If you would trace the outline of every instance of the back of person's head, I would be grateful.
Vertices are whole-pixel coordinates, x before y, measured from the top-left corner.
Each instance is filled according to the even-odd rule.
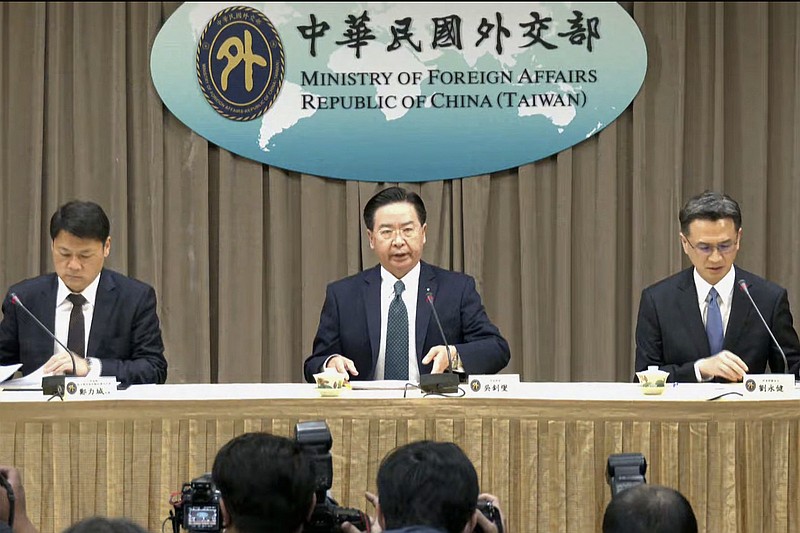
[[[297,531],[308,517],[312,508],[315,486],[311,465],[307,456],[294,440],[262,432],[244,433],[226,443],[217,453],[212,470],[212,479],[220,493],[227,516],[226,527],[232,527],[239,533],[260,533],[266,531],[278,533],[291,533]]]
[[[63,230],[79,238],[97,240],[105,243],[110,233],[110,225],[109,220],[102,208],[94,202],[73,200],[59,207],[52,216],[50,222],[50,233],[51,239],[55,240],[56,236]]]
[[[414,208],[418,217],[420,225],[425,225],[427,215],[425,206],[421,197],[417,194],[400,187],[389,187],[378,192],[366,203],[363,214],[363,218],[366,228],[370,230],[374,230],[375,213],[378,209],[387,205],[404,202],[411,204]]]
[[[684,235],[689,235],[689,225],[695,220],[704,220],[715,221],[729,218],[733,220],[735,230],[738,231],[741,226],[742,220],[741,210],[737,202],[727,195],[722,193],[710,191],[706,191],[689,199],[682,208],[679,213],[679,220],[682,231]]]
[[[606,509],[603,521],[602,533],[697,533],[698,529],[696,518],[689,502],[681,493],[671,488],[657,485],[640,484],[622,491],[613,497]]]
[[[479,490],[477,473],[472,463],[462,450],[455,443],[424,441],[418,441],[397,448],[383,459],[377,475],[377,486],[381,512],[384,518],[386,529],[397,529],[410,526],[421,525],[442,529],[450,533],[460,533],[472,517],[476,508]]]
[[[146,529],[131,521],[125,518],[111,518],[96,516],[79,521],[63,531],[63,533],[147,533]]]

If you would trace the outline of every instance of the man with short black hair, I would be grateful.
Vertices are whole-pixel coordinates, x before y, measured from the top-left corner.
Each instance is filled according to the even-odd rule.
[[[698,527],[695,515],[689,502],[680,492],[668,487],[644,484],[640,484],[622,491],[612,498],[605,511],[602,528],[602,533],[697,533]]]
[[[0,365],[20,364],[24,376],[43,366],[46,374],[58,375],[72,373],[74,363],[76,376],[115,376],[122,384],[164,383],[167,375],[167,365],[156,306],[155,291],[150,285],[105,268],[104,263],[111,250],[110,223],[103,209],[94,202],[72,201],[60,206],[51,217],[50,232],[55,272],[23,281],[11,287],[2,305],[3,319],[0,323]],[[13,293],[62,343],[78,356],[74,358],[57,343],[29,316],[12,302]]]
[[[305,360],[304,373],[307,381],[314,382],[313,375],[326,368],[349,374],[355,380],[397,380],[418,382],[421,374],[441,373],[448,370],[451,361],[454,370],[474,374],[494,374],[503,369],[510,359],[509,346],[497,328],[488,318],[472,277],[462,273],[445,270],[421,261],[427,230],[425,205],[419,195],[399,187],[390,187],[375,194],[365,205],[363,217],[370,246],[378,258],[379,265],[328,285],[311,356]],[[447,341],[451,343],[447,348],[431,309],[431,303],[435,303]],[[430,289],[431,301],[426,301]]]
[[[388,454],[381,463],[377,476],[378,496],[367,493],[368,498],[376,509],[375,530],[387,533],[471,533],[478,524],[485,533],[497,533],[497,529],[477,508],[478,500],[489,500],[502,516],[497,498],[489,494],[480,494],[477,473],[472,463],[460,447],[450,442],[417,441],[397,448]],[[358,533],[357,529],[346,522],[341,529],[347,533]]]
[[[252,432],[238,436],[227,443],[217,452],[212,469],[212,481],[220,492],[222,517],[225,530],[232,533],[260,533],[268,531],[275,533],[299,533],[312,512],[316,503],[313,471],[307,455],[298,443],[290,439],[261,432]]]
[[[636,350],[635,371],[642,371],[653,364],[670,373],[669,380],[677,382],[741,381],[745,373],[761,374],[769,364],[771,371],[797,374],[800,363],[800,341],[794,328],[786,289],[733,265],[742,241],[742,217],[738,203],[725,194],[707,191],[688,200],[679,213],[681,245],[693,266],[642,290],[636,330]],[[744,280],[753,299],[786,356],[789,368],[784,368],[783,358],[746,294],[739,287],[739,280]]]

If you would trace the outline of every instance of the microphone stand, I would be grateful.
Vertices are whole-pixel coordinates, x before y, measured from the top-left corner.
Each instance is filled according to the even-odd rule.
[[[449,344],[447,340],[437,312],[433,302],[433,295],[429,287],[426,290],[426,301],[430,304],[432,311],[434,317],[445,345],[448,361],[448,366],[444,373],[434,374],[424,374],[420,376],[420,388],[427,393],[439,393],[441,394],[458,392],[458,386],[460,382],[459,374],[453,371],[452,358],[450,352]]]
[[[11,297],[12,303],[22,309],[34,322],[63,348],[70,355],[72,366],[72,376],[76,375],[75,355],[73,351],[68,348],[24,305],[16,294],[12,292]],[[65,392],[66,375],[54,375],[52,376],[42,376],[42,390],[44,395],[56,396],[57,394],[62,400]]]
[[[737,283],[739,287],[747,296],[765,328],[779,352],[781,356],[784,367],[783,371],[784,375],[789,373],[788,361],[782,348],[776,339],[771,329],[766,322],[766,321],[752,297],[749,291],[746,280],[740,279]]]

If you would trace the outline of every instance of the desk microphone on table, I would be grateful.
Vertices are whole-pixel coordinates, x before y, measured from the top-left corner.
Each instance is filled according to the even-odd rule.
[[[75,358],[74,352],[68,348],[40,321],[21,301],[15,293],[10,294],[12,303],[23,310],[32,320],[70,355],[72,366],[71,374],[75,375],[76,371]],[[42,388],[45,395],[59,394],[59,387],[63,393],[65,382],[65,375],[59,375],[57,376],[44,376],[42,379]]]
[[[771,330],[749,292],[746,280],[740,279],[737,283],[739,287],[747,296],[765,328],[767,331],[782,357],[784,365],[783,373],[789,373],[787,358],[781,346],[780,346]]]
[[[436,309],[434,305],[434,297],[430,288],[426,288],[426,300],[429,304],[445,345],[448,361],[448,366],[444,373],[438,374],[424,374],[420,376],[420,388],[424,391],[430,393],[453,393],[458,392],[459,376],[453,369],[452,358],[450,352],[449,344],[447,340]]]

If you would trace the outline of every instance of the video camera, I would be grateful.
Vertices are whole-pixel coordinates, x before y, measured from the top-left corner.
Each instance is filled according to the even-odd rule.
[[[222,530],[222,520],[220,508],[220,493],[213,483],[209,472],[189,482],[183,484],[181,493],[173,496],[170,501],[174,508],[174,512],[170,512],[170,519],[173,525],[173,533],[179,533],[181,527],[188,531],[195,532],[218,532]]]
[[[349,522],[362,531],[369,532],[371,524],[367,516],[360,510],[341,507],[326,493],[332,487],[333,475],[332,458],[330,451],[332,444],[332,437],[325,421],[297,423],[295,430],[295,440],[309,459],[315,484],[316,503],[311,516],[303,529],[304,533],[339,533],[342,522]],[[180,493],[173,494],[169,502],[174,508],[169,517],[173,526],[173,533],[180,533],[181,528],[190,532],[213,533],[222,531],[222,518],[220,510],[220,491],[215,487],[210,474],[205,474],[184,484]]]
[[[607,481],[611,489],[612,498],[625,489],[641,484],[646,483],[645,475],[647,467],[646,461],[644,457],[641,453],[624,453],[622,454],[611,454],[608,459],[607,466]]]
[[[315,481],[316,505],[309,519],[303,529],[303,533],[326,533],[341,532],[341,523],[348,521],[360,530],[369,532],[371,524],[368,517],[361,510],[342,507],[327,494],[332,485],[333,477],[332,457],[330,451],[332,444],[332,437],[325,421],[311,421],[297,424],[295,430],[295,439],[309,456]]]

